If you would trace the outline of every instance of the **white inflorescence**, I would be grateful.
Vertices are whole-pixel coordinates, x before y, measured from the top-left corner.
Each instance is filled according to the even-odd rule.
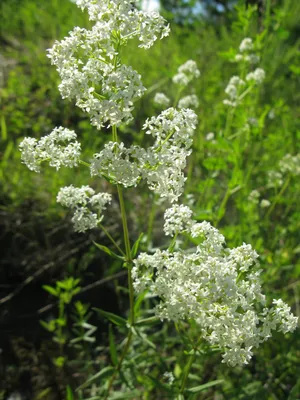
[[[264,81],[265,77],[265,72],[262,68],[258,68],[248,74],[247,73],[246,80],[249,81],[253,81],[257,83],[257,84],[261,84]]]
[[[239,49],[241,53],[252,50],[253,48],[253,43],[251,38],[246,38],[244,39],[243,39],[239,47]]]
[[[167,234],[189,233],[192,237],[199,240],[200,244],[191,252],[164,250],[157,250],[152,256],[142,252],[135,261],[133,270],[134,286],[137,292],[147,289],[152,293],[160,297],[161,301],[156,308],[156,314],[159,318],[177,321],[182,320],[194,319],[199,325],[202,335],[210,344],[219,346],[224,350],[223,361],[233,366],[247,364],[252,356],[252,349],[270,337],[271,331],[276,329],[285,333],[296,329],[298,319],[291,314],[290,309],[282,300],[274,300],[274,307],[267,309],[265,305],[265,297],[261,292],[261,287],[259,279],[259,272],[258,256],[251,246],[245,244],[233,249],[226,248],[224,237],[207,222],[197,223],[187,217],[192,214],[186,206],[175,206],[165,212],[165,230]]]
[[[230,80],[224,92],[228,95],[229,99],[224,100],[223,103],[234,107],[238,104],[238,98],[239,92],[241,87],[245,86],[245,82],[239,77],[237,76],[233,76]]]
[[[188,60],[188,61],[179,67],[176,75],[172,78],[174,83],[179,85],[182,86],[187,86],[189,82],[191,82],[194,78],[198,78],[200,76],[200,72],[195,61],[191,60]]]
[[[157,92],[159,93],[156,93],[153,102],[154,100],[154,103],[160,106],[165,107],[169,106],[170,102],[170,99],[163,93]]]
[[[43,137],[38,141],[33,138],[26,138],[21,142],[19,146],[21,153],[21,159],[31,171],[40,172],[40,164],[44,161],[48,161],[50,166],[54,167],[58,170],[63,166],[69,167],[71,168],[78,165],[81,149],[80,143],[75,140],[78,137],[74,131],[61,127],[55,129],[48,135]]]
[[[70,186],[61,188],[57,196],[57,202],[64,206],[74,210],[74,214],[72,218],[72,221],[74,225],[74,230],[78,232],[85,232],[86,230],[96,228],[103,218],[102,213],[106,208],[107,204],[111,203],[112,198],[110,194],[106,193],[101,193],[95,194],[94,190],[88,186],[84,186],[77,188],[72,185]]]
[[[90,115],[91,123],[100,130],[106,123],[110,125],[118,125],[122,123],[128,123],[132,118],[133,102],[142,96],[145,90],[142,84],[140,75],[129,66],[120,64],[120,56],[119,47],[125,44],[130,39],[137,36],[140,42],[140,47],[147,48],[151,47],[156,40],[168,35],[169,27],[165,25],[165,20],[157,13],[146,13],[138,10],[132,6],[133,1],[119,0],[101,0],[96,1],[78,0],[77,5],[83,9],[87,9],[90,19],[96,23],[91,30],[82,29],[78,27],[74,28],[70,35],[60,42],[56,41],[48,55],[52,63],[56,66],[62,81],[59,87],[62,97],[76,100],[76,105],[81,108]]]
[[[178,104],[178,108],[180,109],[185,108],[198,108],[199,104],[199,100],[197,96],[195,95],[187,95],[179,100]]]
[[[293,156],[290,154],[286,154],[280,162],[279,161],[279,166],[282,173],[290,173],[293,175],[300,175],[300,154]]]
[[[126,187],[136,186],[142,178],[146,181],[150,189],[172,202],[177,200],[182,193],[185,180],[183,170],[186,165],[186,158],[191,152],[190,148],[192,144],[193,134],[197,121],[197,117],[193,110],[187,109],[183,109],[178,111],[173,108],[169,108],[156,117],[152,117],[146,121],[143,127],[147,134],[151,134],[155,140],[154,145],[146,149],[139,146],[133,146],[126,148],[123,143],[119,144],[114,142],[109,142],[100,153],[95,154],[91,166],[91,175],[102,175],[109,178],[115,183],[121,184]]]

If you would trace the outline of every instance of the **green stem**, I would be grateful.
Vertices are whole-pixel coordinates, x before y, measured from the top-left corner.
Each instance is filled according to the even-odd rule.
[[[87,167],[90,167],[90,164],[82,160],[79,160],[79,162],[82,166],[83,165]]]
[[[149,217],[148,221],[147,238],[147,248],[150,244],[152,235],[153,228],[153,225],[155,217],[156,212],[157,202],[158,195],[155,195],[153,199],[153,201]]]
[[[290,182],[291,176],[288,176],[287,180],[285,182],[280,191],[273,202],[271,206],[266,213],[264,218],[267,219],[273,211],[276,205],[287,188]]]
[[[120,253],[121,255],[122,253],[122,256],[126,257],[126,255],[120,247],[115,241],[113,238],[103,225],[99,224],[99,227],[103,230],[106,235],[111,241]]]
[[[184,373],[181,385],[180,392],[182,395],[184,392],[190,370],[195,359],[195,354],[191,355],[190,354],[189,360]]]
[[[121,213],[123,228],[124,239],[126,258],[126,262],[128,269],[128,285],[129,289],[130,311],[130,325],[133,326],[135,322],[134,305],[134,292],[132,276],[132,267],[131,250],[127,220],[126,210],[125,205],[122,188],[120,185],[117,185],[118,194]],[[112,376],[109,382],[108,387],[104,400],[107,400],[118,372],[120,371],[124,360],[128,352],[131,343],[133,332],[132,334],[132,329],[129,328],[126,344],[124,348],[118,363]],[[118,142],[117,131],[117,127],[113,125],[112,130],[113,141]]]

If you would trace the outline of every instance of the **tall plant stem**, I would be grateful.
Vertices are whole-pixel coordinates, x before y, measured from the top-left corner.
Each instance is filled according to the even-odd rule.
[[[265,215],[265,218],[268,218],[273,211],[276,205],[280,199],[287,188],[290,182],[291,176],[289,176],[282,187],[280,191],[273,202],[273,203]]]
[[[130,326],[133,326],[135,322],[134,305],[134,293],[132,275],[132,267],[131,250],[127,220],[125,204],[121,185],[117,185],[118,194],[121,213],[122,222],[125,248],[126,260],[126,265],[128,269],[128,286],[129,290],[130,310]],[[128,352],[131,342],[133,333],[131,328],[129,328],[126,343],[114,372],[109,382],[107,391],[104,400],[108,398],[111,389],[118,372],[120,371],[124,360]],[[112,131],[113,141],[118,142],[117,131],[116,126],[112,126]]]
[[[193,346],[194,353],[193,354],[189,356],[189,359],[184,372],[180,389],[180,394],[183,394],[185,390],[186,385],[191,368],[195,359],[195,354],[201,341],[201,336],[200,336],[196,344],[196,345]]]

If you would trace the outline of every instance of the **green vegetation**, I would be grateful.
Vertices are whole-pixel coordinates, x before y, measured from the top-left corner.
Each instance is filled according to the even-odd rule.
[[[125,344],[123,339],[128,333],[127,319],[129,306],[126,274],[119,256],[111,257],[119,247],[124,248],[120,223],[122,216],[115,201],[105,217],[106,232],[95,230],[87,235],[74,233],[69,214],[55,201],[61,186],[90,184],[94,189],[107,190],[108,182],[91,178],[88,169],[61,169],[58,174],[46,166],[42,174],[31,173],[21,162],[18,145],[25,136],[40,138],[59,125],[76,130],[84,150],[83,159],[88,159],[111,138],[111,130],[98,131],[90,125],[88,117],[71,103],[61,99],[58,89],[59,76],[45,55],[55,40],[61,40],[74,26],[89,27],[88,17],[69,1],[4,0],[1,5],[0,102],[0,205],[2,238],[0,276],[0,346],[3,350],[0,371],[0,398],[21,390],[29,399],[103,399],[103,386],[116,388],[109,399],[172,399],[174,386],[189,388],[184,397],[181,393],[176,399],[300,400],[300,333],[276,334],[256,351],[248,366],[231,368],[221,362],[220,351],[200,341],[197,324],[161,323],[148,314],[156,299],[141,294],[135,305],[136,326],[130,328],[130,346],[125,362],[120,364]],[[196,61],[201,74],[181,95],[195,93],[200,101],[196,109],[199,121],[194,137],[193,150],[185,172],[188,178],[182,202],[190,205],[199,221],[207,220],[225,235],[227,247],[239,246],[244,242],[252,245],[260,256],[264,292],[269,300],[281,298],[290,305],[295,315],[300,316],[299,298],[300,294],[300,205],[299,158],[292,169],[282,167],[281,161],[288,154],[295,156],[300,153],[300,81],[298,25],[300,2],[288,0],[273,2],[269,0],[262,11],[241,1],[231,11],[209,18],[172,26],[172,35],[146,51],[130,43],[122,55],[123,62],[138,70],[148,90],[143,98],[135,104],[134,123],[119,129],[119,138],[127,144],[146,142],[141,128],[146,118],[160,113],[153,101],[156,92],[164,92],[174,102],[178,94],[172,80],[179,66],[189,59]],[[131,245],[137,244],[127,251],[136,253],[166,244],[161,221],[165,209],[144,186],[125,191]],[[261,58],[258,65],[267,73],[262,85],[250,85],[237,107],[231,108],[222,103],[227,97],[225,90],[231,77],[237,75],[244,79],[248,72],[246,64],[234,61],[241,41],[247,37],[252,38],[256,54]],[[167,372],[172,373],[175,380],[171,385]],[[115,239],[115,247],[110,246],[110,235]]]

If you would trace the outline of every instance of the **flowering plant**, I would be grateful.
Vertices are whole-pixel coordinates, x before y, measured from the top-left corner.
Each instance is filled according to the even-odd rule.
[[[198,99],[194,94],[179,99],[182,91],[193,79],[199,78],[200,73],[194,60],[189,60],[179,68],[172,81],[178,88],[179,96],[174,105],[145,121],[143,131],[152,138],[152,145],[145,147],[135,144],[129,146],[118,139],[118,127],[130,123],[135,101],[141,97],[145,91],[140,75],[133,68],[122,63],[122,50],[129,40],[136,37],[140,47],[147,49],[159,38],[169,35],[169,27],[158,13],[146,13],[139,10],[135,1],[121,0],[77,0],[77,5],[87,12],[94,25],[90,31],[76,27],[67,38],[55,44],[49,51],[49,57],[57,69],[61,79],[59,89],[62,97],[76,102],[77,106],[89,115],[91,124],[99,130],[104,128],[111,129],[112,139],[88,162],[81,160],[81,147],[75,132],[63,127],[55,128],[52,133],[38,141],[27,137],[20,145],[23,162],[33,171],[40,172],[42,163],[47,162],[58,170],[62,167],[74,168],[81,164],[90,169],[91,176],[103,178],[116,187],[121,211],[124,240],[124,249],[117,247],[124,266],[128,271],[128,282],[130,309],[128,320],[102,312],[111,321],[126,328],[127,334],[120,356],[116,357],[114,349],[112,358],[114,366],[107,370],[109,378],[99,394],[105,399],[109,397],[118,376],[126,373],[126,363],[135,334],[143,338],[144,332],[138,328],[146,322],[135,317],[139,303],[135,295],[140,294],[139,300],[147,296],[155,296],[160,299],[154,310],[155,320],[185,321],[197,324],[200,338],[223,351],[223,361],[233,366],[247,364],[253,355],[253,350],[270,337],[272,330],[291,332],[296,328],[297,318],[292,315],[288,306],[280,300],[273,300],[273,306],[268,309],[265,297],[262,293],[259,278],[258,254],[247,243],[232,249],[226,248],[224,236],[208,222],[195,222],[191,208],[179,203],[186,179],[184,172],[191,150],[198,117],[191,107],[198,108]],[[143,181],[160,198],[170,204],[164,215],[164,231],[166,236],[171,236],[171,241],[165,250],[157,249],[149,253],[142,252],[136,257],[140,242],[131,243],[127,220],[127,215],[123,192],[124,188],[136,186]],[[77,188],[72,185],[60,189],[57,198],[58,202],[74,211],[72,221],[76,231],[83,232],[96,227],[102,228],[103,212],[112,201],[112,194],[96,192],[88,186]],[[230,107],[237,107],[248,92],[257,84],[261,84],[265,75],[263,69],[257,68],[243,79],[236,76],[231,79],[225,91],[229,98],[223,102]],[[179,397],[189,393],[187,379],[193,361],[191,357],[180,382],[175,385],[171,376],[172,393]],[[259,60],[251,53],[253,46],[251,39],[247,38],[240,45],[240,57],[236,57],[236,61],[253,63]],[[169,106],[171,101],[164,93],[157,93],[154,100],[160,106]],[[194,245],[183,246],[180,237],[185,237],[187,242]],[[240,95],[240,89],[246,85],[247,89]],[[200,350],[198,341],[194,351]],[[114,245],[114,239],[108,235]]]

